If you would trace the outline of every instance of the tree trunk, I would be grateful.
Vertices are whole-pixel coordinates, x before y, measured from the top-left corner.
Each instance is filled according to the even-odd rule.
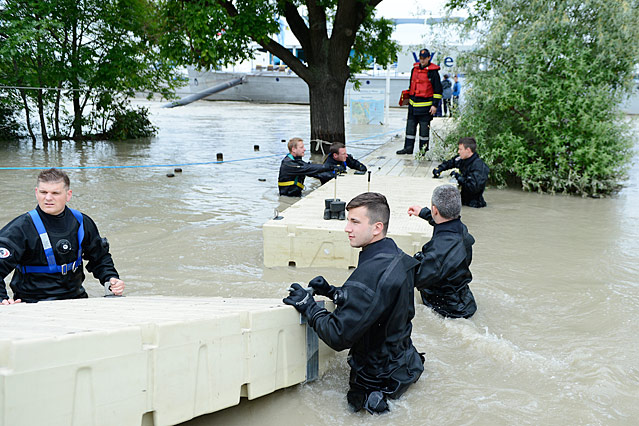
[[[45,143],[49,141],[46,125],[46,118],[44,112],[43,90],[39,89],[37,91],[37,100],[38,112],[40,120],[40,125],[43,143]]]
[[[34,147],[35,147],[36,142],[36,138],[33,132],[33,130],[31,124],[30,116],[30,112],[26,95],[25,90],[21,89],[20,94],[24,104],[25,115],[26,121],[26,125]]]
[[[59,84],[58,86],[58,90],[56,94],[55,100],[54,113],[53,122],[54,120],[54,128],[55,136],[56,138],[60,138],[61,136],[59,124],[60,120],[59,112],[60,112],[61,87]]]
[[[78,90],[74,90],[72,96],[73,100],[73,104],[74,118],[72,123],[73,133],[73,139],[82,139],[82,108],[81,108],[79,92]],[[74,82],[73,88],[76,89],[78,88]]]
[[[325,154],[328,150],[328,146],[334,142],[340,142],[345,143],[344,110],[344,95],[346,80],[343,83],[333,80],[324,79],[319,81],[309,83],[309,92],[311,123],[311,140],[310,142],[311,152]]]

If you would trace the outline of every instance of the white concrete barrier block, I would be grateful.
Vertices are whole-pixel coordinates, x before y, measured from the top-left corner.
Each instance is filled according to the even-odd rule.
[[[163,425],[174,424],[237,404],[242,395],[251,399],[306,381],[306,326],[300,324],[299,315],[293,308],[283,305],[279,299],[252,299],[128,297],[122,298],[76,300],[5,306],[0,309],[0,323],[4,327],[0,339],[0,426],[42,425]],[[320,344],[320,373],[335,352]]]
[[[146,377],[147,357],[142,349],[137,330],[130,328],[116,332],[95,332],[40,339],[2,343],[2,350],[5,354],[0,370],[2,381],[2,425],[86,425],[139,424],[146,405],[147,381]]]
[[[334,197],[334,187],[329,183],[317,189],[280,213],[282,220],[270,220],[263,225],[264,264],[268,267],[282,266],[356,268],[360,250],[350,247],[345,231],[346,221],[323,219],[324,200]],[[408,207],[417,204],[424,206],[428,205],[433,188],[445,182],[430,179],[414,177],[383,176],[383,179],[375,179],[375,184],[370,190],[384,194],[389,202],[391,213],[388,234],[402,250],[411,255],[419,251],[432,235],[432,228],[426,221],[416,217],[409,217],[407,213]],[[368,190],[365,178],[362,176],[348,175],[339,178],[337,198],[347,202],[357,195]]]

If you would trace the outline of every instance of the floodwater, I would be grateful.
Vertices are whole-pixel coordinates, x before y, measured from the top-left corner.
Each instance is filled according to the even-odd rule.
[[[572,425],[634,425],[639,417],[639,335],[636,319],[639,314],[639,165],[635,161],[624,189],[613,198],[597,199],[533,194],[512,190],[486,190],[487,209],[463,209],[462,218],[475,238],[472,288],[479,308],[473,319],[442,319],[421,305],[416,306],[413,339],[418,350],[426,353],[425,374],[400,400],[391,403],[391,412],[381,417],[349,412],[345,397],[348,373],[345,354],[340,352],[323,377],[314,383],[292,387],[223,411],[191,420],[188,425],[301,424],[321,425],[418,424],[441,425],[511,425],[515,424]],[[30,142],[0,143],[0,166],[24,167],[37,166],[132,166],[127,168],[69,170],[73,191],[72,206],[92,215],[103,235],[108,236],[116,265],[127,285],[127,295],[215,296],[232,297],[281,297],[290,282],[306,282],[320,273],[337,286],[347,278],[348,271],[333,269],[264,268],[263,263],[261,225],[290,202],[277,197],[277,170],[286,149],[281,140],[299,135],[308,141],[309,129],[308,106],[199,103],[175,109],[161,109],[159,103],[148,103],[160,132],[154,139],[121,143],[103,142],[38,144],[34,149]],[[36,205],[33,192],[37,170],[0,170],[0,226]],[[347,131],[350,151],[358,158],[403,128],[404,111],[395,110],[388,126],[349,126]],[[165,177],[175,164],[213,162],[220,151],[226,160],[243,160],[220,164],[184,165],[174,178]],[[99,297],[101,288],[92,277],[84,283],[90,295]],[[426,204],[430,194],[415,202]]]

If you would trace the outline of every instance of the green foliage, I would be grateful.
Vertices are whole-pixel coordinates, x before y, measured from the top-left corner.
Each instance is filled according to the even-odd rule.
[[[489,10],[491,16],[479,48],[474,52],[460,59],[466,70],[465,106],[458,120],[457,129],[449,135],[447,142],[454,146],[460,136],[474,135],[478,142],[478,151],[491,168],[491,180],[496,185],[517,184],[527,191],[562,192],[593,196],[607,194],[618,189],[632,154],[631,136],[619,108],[619,102],[631,87],[633,70],[639,59],[639,6],[637,0],[610,2],[603,0],[501,0],[483,3],[484,11]]]
[[[20,131],[22,127],[17,118],[17,107],[8,97],[0,95],[0,140],[8,140],[20,137]]]
[[[161,30],[158,42],[166,56],[183,65],[194,65],[202,69],[217,69],[252,57],[251,41],[260,41],[279,31],[276,6],[274,2],[259,0],[241,0],[234,3],[238,13],[233,16],[219,2],[212,0],[160,0],[159,5],[159,26]]]
[[[109,139],[120,140],[132,139],[152,136],[157,133],[157,128],[153,126],[148,117],[149,113],[148,108],[143,107],[139,107],[135,109],[127,108],[120,108],[115,110],[113,114],[113,118],[111,126],[106,135]]]
[[[368,66],[371,59],[381,66],[385,66],[397,61],[397,53],[400,48],[399,44],[391,38],[394,27],[392,21],[385,19],[372,19],[372,12],[368,19],[364,21],[353,46],[353,54],[350,59],[349,65],[352,73],[360,72]]]
[[[5,0],[0,9],[0,84],[33,88],[21,90],[30,104],[37,107],[43,139],[49,134],[57,138],[82,137],[83,124],[89,122],[86,116],[91,107],[101,103],[105,94],[115,97],[133,96],[135,92],[146,91],[158,93],[167,98],[172,97],[175,88],[185,84],[175,66],[161,57],[156,43],[158,27],[155,23],[155,4],[149,0]],[[71,105],[73,117],[68,117],[65,105]]]

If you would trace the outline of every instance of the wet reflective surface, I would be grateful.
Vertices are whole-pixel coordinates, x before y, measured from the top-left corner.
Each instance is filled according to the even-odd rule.
[[[639,414],[639,340],[636,322],[639,309],[639,166],[635,161],[625,188],[618,195],[603,200],[489,189],[485,195],[489,207],[478,210],[464,208],[461,216],[475,238],[472,288],[479,308],[471,320],[444,320],[418,304],[413,336],[415,346],[426,355],[426,372],[400,400],[392,403],[392,412],[381,418],[347,411],[346,397],[348,370],[344,353],[340,353],[326,375],[315,383],[294,387],[187,423],[198,425],[259,423],[263,425],[302,424],[459,424],[635,424]],[[291,201],[277,197],[277,170],[287,147],[280,140],[300,135],[308,144],[309,122],[307,106],[196,103],[179,109],[161,109],[159,104],[149,104],[160,135],[150,140],[120,143],[104,142],[38,144],[35,148],[28,142],[0,144],[0,166],[127,166],[168,165],[163,167],[69,170],[74,194],[70,205],[89,214],[110,242],[116,265],[127,285],[127,294],[244,297],[283,297],[290,281],[306,282],[320,273],[337,286],[348,276],[348,271],[325,269],[263,268],[261,225]],[[0,226],[35,206],[34,189],[37,170],[0,170]],[[403,128],[405,111],[395,110],[389,126],[348,126],[351,153],[358,157]],[[219,151],[229,163],[182,166],[183,171],[168,179],[174,164],[214,162]],[[101,288],[92,277],[84,283],[90,296],[101,296]],[[431,194],[416,202],[426,204]]]

